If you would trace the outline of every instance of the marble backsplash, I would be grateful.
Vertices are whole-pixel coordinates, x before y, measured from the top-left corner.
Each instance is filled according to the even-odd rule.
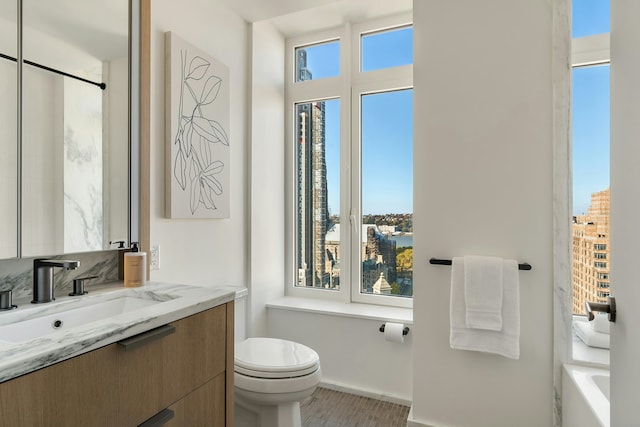
[[[119,262],[119,251],[114,250],[108,251],[80,253],[45,257],[49,259],[67,259],[80,261],[79,269],[69,271],[58,268],[54,268],[54,295],[65,295],[72,291],[72,279],[94,276],[98,276],[86,282],[85,289],[90,291],[92,285],[100,284],[118,280]],[[31,297],[33,290],[33,258],[26,258],[22,259],[0,260],[0,291],[7,290],[13,290],[12,295],[14,300]]]

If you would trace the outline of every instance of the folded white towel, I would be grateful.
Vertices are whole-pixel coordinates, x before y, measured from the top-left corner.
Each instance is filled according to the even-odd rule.
[[[609,349],[610,347],[610,335],[608,334],[597,332],[593,330],[589,322],[577,321],[574,324],[574,330],[576,334],[587,346],[594,347]]]
[[[520,325],[520,306],[518,272],[518,263],[513,260],[503,260],[503,279],[502,320],[502,331],[496,331],[468,328],[466,324],[466,316],[464,282],[464,257],[454,257],[452,261],[452,271],[450,309],[450,346],[454,349],[458,349],[493,353],[514,359],[519,359],[520,349],[519,345]]]
[[[594,320],[590,322],[592,329],[596,332],[608,334],[610,333],[610,323],[608,317],[609,315],[605,313],[601,313],[594,316]]]
[[[464,256],[464,291],[466,315],[466,324],[468,328],[498,331],[502,330],[503,275],[503,259],[495,257],[471,256]]]

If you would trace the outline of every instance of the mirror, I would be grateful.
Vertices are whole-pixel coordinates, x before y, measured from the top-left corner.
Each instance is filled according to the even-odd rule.
[[[18,255],[17,204],[18,173],[17,114],[17,66],[16,62],[1,57],[0,62],[0,113],[0,149],[2,153],[0,157],[0,259],[14,258]],[[5,1],[0,3],[0,53],[14,59],[17,54],[17,6],[16,2]]]
[[[0,209],[0,258],[14,257],[16,252],[3,251],[4,237],[9,235],[4,224],[12,223],[14,230],[20,227],[17,256],[25,257],[104,250],[113,247],[110,242],[123,240],[129,241],[129,1],[123,0],[22,0],[22,55],[25,63],[22,69],[21,195],[14,194],[12,203],[6,203],[14,217]],[[12,199],[4,184],[5,159],[1,163],[3,178],[0,190],[0,203]],[[0,111],[0,120],[11,122],[10,112]],[[0,59],[4,68],[13,63],[15,77],[15,63]],[[21,216],[16,221],[17,204],[21,202]],[[15,87],[16,78],[10,76],[1,82],[12,81]],[[7,53],[3,33],[2,53]],[[16,141],[18,137],[6,138],[1,141]],[[0,68],[2,75],[10,73]]]

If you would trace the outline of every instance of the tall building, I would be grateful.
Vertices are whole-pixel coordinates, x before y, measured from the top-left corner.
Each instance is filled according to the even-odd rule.
[[[375,224],[365,224],[363,227],[363,235],[367,237],[365,241],[363,236],[362,251],[362,270],[363,292],[372,292],[374,284],[378,281],[381,274],[390,282],[395,282],[397,274],[396,269],[396,242],[383,235]]]
[[[573,241],[573,256],[572,271],[573,293],[573,314],[585,314],[585,301],[598,302],[606,302],[609,295],[610,282],[609,278],[610,266],[610,236],[609,231],[610,189],[599,192],[593,193],[591,197],[591,204],[586,215],[575,216],[572,229]]]
[[[297,105],[296,110],[298,145],[298,250],[298,286],[324,287],[329,285],[330,280],[326,265],[326,258],[325,237],[329,227],[329,216],[327,196],[327,174],[325,154],[325,103],[316,101]],[[297,81],[311,80],[312,74],[307,67],[306,51],[298,48],[296,60]]]

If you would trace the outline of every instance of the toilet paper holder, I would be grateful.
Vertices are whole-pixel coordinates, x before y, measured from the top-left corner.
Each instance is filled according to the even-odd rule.
[[[405,336],[409,334],[410,328],[406,326],[403,328],[402,335]],[[384,333],[385,329],[385,324],[382,324],[379,329],[380,332]]]

